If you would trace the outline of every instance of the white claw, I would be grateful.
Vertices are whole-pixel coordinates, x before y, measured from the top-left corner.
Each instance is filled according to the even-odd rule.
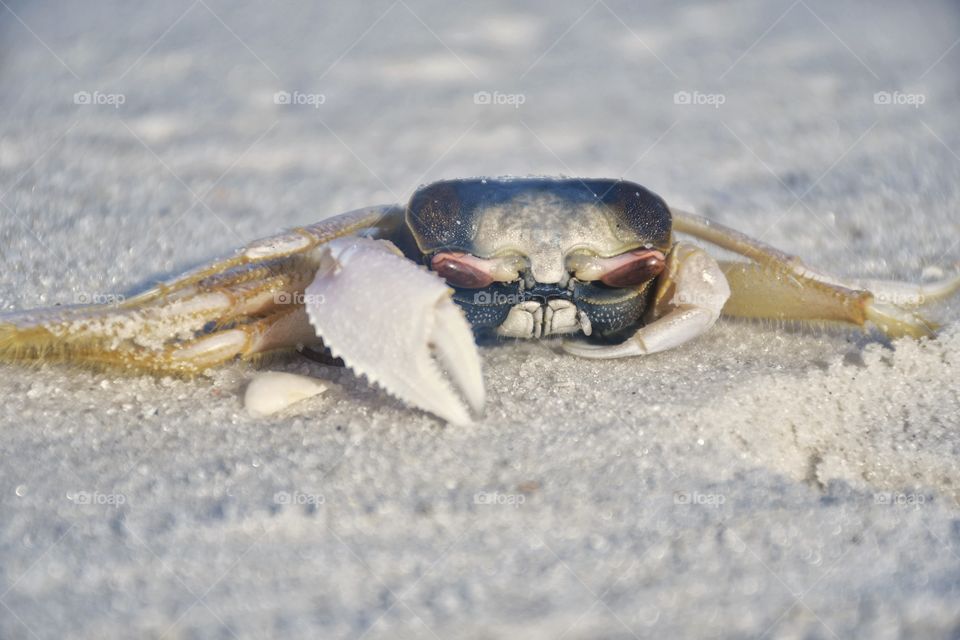
[[[266,372],[257,375],[247,387],[244,398],[244,404],[250,414],[255,417],[260,417],[270,415],[280,411],[295,403],[324,392],[327,388],[326,383],[315,378],[283,372]]]
[[[593,344],[570,341],[564,341],[562,346],[567,353],[589,359],[611,359],[647,355],[648,351],[640,339],[633,337],[624,342],[616,345]]]
[[[456,424],[468,424],[471,418],[467,405],[479,412],[484,404],[484,390],[479,356],[470,327],[460,309],[452,302],[450,289],[443,280],[399,254],[391,243],[353,237],[335,240],[318,249],[322,252],[321,265],[314,280],[306,289],[305,306],[311,323],[333,355],[341,357],[348,366],[399,399]],[[441,365],[449,372],[449,380],[443,376]]]
[[[464,353],[476,353],[476,346],[472,332],[465,322],[461,310],[448,297],[439,301],[436,308],[436,322],[431,337],[431,344],[438,358],[454,378],[454,385],[463,392],[468,403],[473,410],[479,413],[485,404],[485,393],[479,357],[463,357]]]

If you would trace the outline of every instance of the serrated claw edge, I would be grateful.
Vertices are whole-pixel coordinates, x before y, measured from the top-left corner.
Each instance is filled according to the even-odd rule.
[[[323,246],[325,264],[306,290],[306,310],[311,323],[333,355],[341,357],[348,367],[402,401],[432,413],[454,424],[468,424],[471,419],[469,407],[479,412],[485,402],[480,360],[470,327],[461,311],[451,300],[449,288],[441,279],[398,254],[390,243],[362,238],[343,238]],[[450,378],[444,378],[441,367],[449,372]]]

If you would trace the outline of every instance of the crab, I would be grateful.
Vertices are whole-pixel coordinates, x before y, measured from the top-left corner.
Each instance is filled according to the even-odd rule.
[[[931,337],[938,328],[915,312],[916,307],[948,297],[960,288],[960,275],[927,284],[842,279],[812,269],[796,258],[708,219],[673,207],[641,185],[622,180],[555,178],[478,178],[439,181],[419,188],[407,204],[366,207],[254,242],[229,257],[199,267],[116,304],[61,307],[0,315],[0,361],[64,361],[136,372],[193,376],[236,359],[254,359],[270,352],[295,349],[339,358],[360,375],[406,403],[455,424],[465,424],[482,411],[486,397],[477,345],[501,339],[562,337],[562,350],[581,358],[602,359],[647,356],[679,347],[708,331],[721,316],[843,323],[856,328],[872,324],[889,337]],[[323,389],[292,375],[269,375],[248,389],[247,404],[269,413]],[[719,247],[746,259],[720,262],[698,245],[677,239],[678,232]]]

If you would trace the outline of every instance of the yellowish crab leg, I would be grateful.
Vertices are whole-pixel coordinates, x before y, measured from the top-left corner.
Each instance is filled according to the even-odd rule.
[[[916,338],[930,336],[938,329],[937,325],[912,312],[893,304],[877,302],[872,291],[854,289],[798,275],[790,271],[760,264],[744,262],[722,262],[721,266],[733,292],[723,311],[725,315],[736,317],[816,322],[838,322],[864,326],[869,320],[891,337],[910,336]]]
[[[236,356],[251,356],[267,350],[316,341],[297,301],[304,287],[312,280],[314,270],[303,260],[286,259],[288,270],[254,281],[221,287],[215,280],[209,287],[206,281],[179,291],[165,299],[152,301],[135,308],[95,307],[62,313],[55,309],[4,317],[0,321],[0,360],[36,360],[73,362],[141,371],[192,374]],[[294,312],[300,309],[299,325]]]
[[[739,317],[808,321],[839,322],[863,326],[868,322],[875,324],[889,337],[911,336],[924,337],[935,333],[937,325],[904,308],[919,306],[949,297],[960,290],[960,276],[925,285],[896,282],[846,280],[819,272],[807,266],[798,258],[711,220],[673,208],[673,231],[691,235],[749,258],[752,262],[724,262],[720,264],[730,285],[731,295],[723,310],[724,315]]]
[[[350,211],[308,226],[296,228],[283,233],[256,241],[236,252],[233,256],[201,266],[180,276],[174,280],[160,284],[134,297],[128,299],[120,306],[127,307],[137,307],[145,303],[168,295],[172,292],[192,286],[207,278],[214,277],[235,268],[308,252],[321,244],[338,237],[354,234],[366,229],[374,228],[392,219],[397,211],[396,205],[379,205]]]
[[[312,251],[325,241],[390,222],[396,207],[372,207],[354,211],[291,232],[255,242],[228,259],[204,266],[117,305],[90,305],[44,309],[0,315],[0,361],[44,360],[74,362],[148,372],[193,374],[237,356],[248,357],[273,348],[291,347],[308,339],[317,342],[301,312],[298,325],[290,311],[298,306],[298,298],[317,270]]]
[[[287,310],[247,324],[210,333],[198,338],[173,343],[158,349],[152,349],[128,342],[109,348],[82,342],[56,346],[43,356],[43,361],[62,361],[136,372],[170,374],[191,376],[239,357],[250,358],[267,351],[290,347],[299,342],[312,342],[316,339],[303,315],[303,309]]]

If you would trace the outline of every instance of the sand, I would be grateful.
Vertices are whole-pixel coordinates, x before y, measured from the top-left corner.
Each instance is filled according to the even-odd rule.
[[[697,342],[656,357],[600,363],[564,356],[554,342],[509,342],[482,350],[489,398],[484,417],[468,428],[454,428],[390,399],[347,371],[297,359],[273,362],[273,370],[316,374],[330,389],[272,418],[252,418],[241,405],[253,368],[238,363],[200,381],[121,377],[55,367],[0,367],[0,638],[338,638],[955,637],[960,631],[960,326],[957,300],[933,309],[944,328],[937,340],[886,342],[875,334],[725,321]],[[842,275],[919,280],[955,270],[960,260],[960,129],[956,120],[959,11],[949,3],[785,2],[695,3],[483,2],[274,3],[172,2],[150,6],[98,1],[15,3],[0,8],[0,308],[4,311],[122,295],[265,235],[363,205],[405,200],[418,184],[454,176],[556,174],[632,178],[679,206],[690,207]]]

